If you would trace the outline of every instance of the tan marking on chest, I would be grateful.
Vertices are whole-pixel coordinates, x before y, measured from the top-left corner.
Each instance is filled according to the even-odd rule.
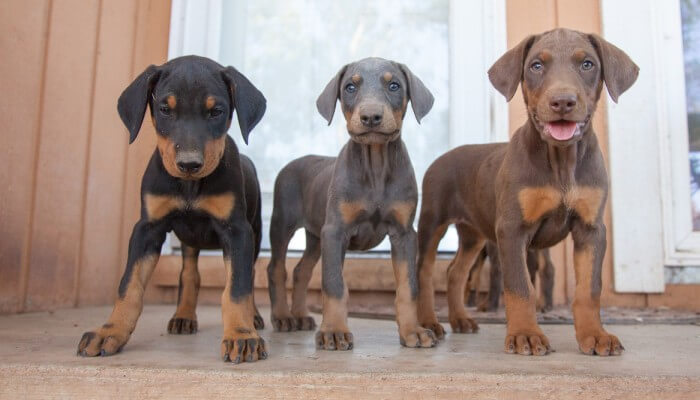
[[[196,199],[193,204],[193,208],[203,211],[213,216],[218,219],[223,220],[228,219],[235,206],[235,196],[231,193],[217,194],[219,195],[202,196]]]
[[[169,195],[163,195],[145,194],[144,199],[146,212],[150,221],[158,220],[178,209],[184,208],[185,202],[180,198]]]
[[[581,186],[577,186],[566,193],[564,200],[567,207],[575,211],[578,216],[587,224],[593,224],[597,219],[603,201],[604,193],[602,189],[595,187]]]
[[[360,201],[355,201],[351,202],[341,202],[339,205],[339,210],[342,219],[345,224],[349,224],[353,222],[358,216],[361,213],[365,210],[365,206],[364,202]]]
[[[558,207],[562,201],[562,192],[551,186],[543,186],[541,187],[528,187],[521,189],[518,195],[518,200],[523,218],[524,222],[533,223],[542,217],[542,216]]]
[[[392,214],[399,224],[405,227],[409,225],[411,221],[410,220],[414,212],[416,207],[415,203],[408,201],[396,201],[392,206],[391,210]]]

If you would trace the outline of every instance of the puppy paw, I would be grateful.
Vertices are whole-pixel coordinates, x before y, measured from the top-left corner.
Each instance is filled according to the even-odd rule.
[[[621,355],[624,350],[624,347],[616,336],[603,331],[597,333],[583,336],[578,342],[580,351],[586,355],[613,356]]]
[[[266,359],[268,355],[265,341],[255,333],[251,334],[244,334],[224,336],[221,346],[221,353],[223,361],[238,364],[244,362],[253,362]]]
[[[265,323],[264,325],[264,320],[257,310],[258,309],[256,309],[254,317],[254,326],[256,330],[260,330],[264,329]]]
[[[422,327],[431,330],[434,334],[437,339],[440,340],[444,339],[445,335],[445,330],[439,322],[435,321],[433,322],[426,322],[421,324]]]
[[[310,316],[304,316],[300,317],[296,317],[295,319],[296,325],[297,330],[304,331],[308,331],[315,330],[316,326],[316,324],[314,318]]]
[[[107,323],[100,328],[94,331],[85,332],[81,338],[77,350],[77,354],[84,357],[103,356],[108,356],[119,353],[130,337],[130,332],[120,329],[114,327],[111,323]]]
[[[281,332],[292,332],[297,330],[297,319],[291,316],[286,316],[278,318],[272,316],[271,320],[274,331]]]
[[[450,323],[453,333],[474,333],[478,332],[479,328],[478,324],[473,319],[466,317],[461,317],[457,318],[450,318]]]
[[[316,345],[317,349],[330,350],[340,350],[344,351],[353,349],[354,345],[353,335],[349,332],[330,332],[318,331],[316,334]]]
[[[169,322],[167,329],[168,333],[173,334],[195,334],[198,329],[198,324],[196,319],[180,318],[173,317]]]
[[[417,327],[405,333],[400,333],[400,342],[402,346],[413,348],[431,348],[437,345],[438,340],[434,332],[430,329],[419,327]]]
[[[521,333],[508,334],[505,340],[505,352],[509,354],[530,355],[543,356],[553,351],[550,346],[548,338],[543,334]]]

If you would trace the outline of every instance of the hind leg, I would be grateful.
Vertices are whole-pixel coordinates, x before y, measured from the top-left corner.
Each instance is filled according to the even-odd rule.
[[[498,250],[495,243],[489,241],[486,245],[485,248],[489,258],[490,263],[489,280],[489,289],[487,301],[480,305],[480,311],[494,311],[498,309],[502,288],[502,280],[501,267],[498,255]]]
[[[290,311],[287,300],[287,291],[286,287],[287,275],[285,264],[288,245],[295,231],[295,227],[286,224],[282,217],[277,214],[273,213],[270,230],[271,248],[271,255],[270,262],[267,268],[268,280],[268,287],[271,304],[271,320],[274,331],[288,332],[296,330],[296,322]]]
[[[256,214],[251,224],[253,229],[254,237],[254,267],[252,272],[253,286],[254,288],[255,276],[255,264],[258,258],[261,246],[262,234],[261,202],[261,195],[258,189],[258,199],[257,203]],[[255,290],[253,290],[254,318],[254,327],[258,330],[264,329],[264,321],[256,305],[254,297]]]
[[[554,267],[549,254],[549,249],[543,249],[539,251],[541,255],[542,261],[538,272],[539,274],[541,290],[541,301],[542,305],[541,309],[544,313],[553,309],[553,297],[554,275]]]
[[[418,259],[417,268],[419,284],[419,291],[417,312],[418,316],[418,321],[421,326],[432,330],[438,339],[442,339],[445,333],[444,329],[438,320],[435,312],[434,299],[434,291],[433,276],[438,245],[447,230],[448,225],[438,223],[436,217],[424,209],[421,213],[419,221],[418,238]]]
[[[177,307],[175,313],[169,322],[167,330],[172,334],[192,334],[196,333],[198,328],[196,315],[195,311],[197,303],[197,299],[200,286],[200,277],[197,263],[200,250],[183,244],[182,249],[183,266],[180,274]]]
[[[319,259],[321,253],[320,240],[321,239],[306,230],[306,248],[301,259],[294,269],[293,276],[293,282],[292,305],[291,313],[295,319],[296,326],[298,330],[313,330],[317,327],[313,317],[309,316],[306,300],[307,289],[313,270]]]
[[[447,287],[448,307],[448,318],[451,326],[454,333],[468,333],[478,331],[478,326],[476,322],[470,318],[465,307],[464,297],[465,287],[470,269],[474,264],[474,262],[484,246],[484,239],[479,236],[474,230],[463,224],[458,224],[457,229],[459,236],[460,243],[458,251],[448,268],[447,273],[448,289]]]

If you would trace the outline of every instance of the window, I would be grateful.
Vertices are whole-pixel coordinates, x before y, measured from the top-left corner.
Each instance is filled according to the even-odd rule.
[[[505,0],[464,2],[457,0],[399,0],[378,2],[369,0],[342,1],[304,0],[207,1],[173,0],[169,58],[190,54],[209,56],[222,64],[236,66],[265,94],[268,104],[266,115],[251,134],[248,147],[243,142],[234,123],[230,131],[241,152],[251,157],[256,164],[263,194],[263,249],[269,248],[268,230],[272,207],[272,192],[276,175],[291,160],[307,154],[337,155],[348,138],[342,114],[337,110],[330,128],[316,110],[315,100],[327,83],[345,63],[370,56],[378,56],[405,63],[431,90],[436,100],[433,108],[419,126],[409,107],[401,135],[409,150],[419,187],[425,170],[435,158],[457,145],[507,139],[507,105],[488,84],[486,72],[491,63],[505,50]],[[441,244],[441,250],[454,250],[457,246],[456,233],[450,231]],[[301,229],[290,243],[290,250],[304,250],[304,236]],[[388,252],[390,243],[386,240],[374,250]]]
[[[640,77],[630,91],[622,96],[619,104],[608,103],[608,120],[613,231],[615,290],[621,292],[663,292],[665,283],[700,283],[700,233],[694,227],[693,202],[689,201],[695,195],[693,182],[698,148],[693,129],[697,129],[698,85],[698,48],[698,0],[606,0],[601,3],[603,30],[606,38],[627,52],[640,67]]]

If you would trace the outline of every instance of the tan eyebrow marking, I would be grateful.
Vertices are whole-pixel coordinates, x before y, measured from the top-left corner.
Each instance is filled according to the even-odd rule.
[[[354,84],[360,84],[362,80],[362,77],[358,74],[356,74],[352,76],[351,79]]]
[[[206,101],[205,105],[207,109],[209,109],[213,108],[215,104],[215,100],[214,97],[210,96],[209,95],[206,99]]]
[[[167,103],[170,108],[175,108],[177,103],[176,97],[173,95],[169,95],[167,98]]]
[[[385,81],[386,82],[390,82],[392,80],[393,76],[393,74],[392,73],[387,71],[383,74],[383,78]]]

